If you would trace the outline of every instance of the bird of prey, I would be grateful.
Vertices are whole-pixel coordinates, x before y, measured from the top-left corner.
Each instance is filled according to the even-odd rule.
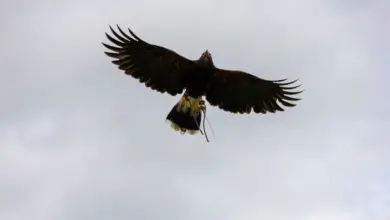
[[[198,60],[191,60],[167,48],[147,42],[137,36],[133,31],[128,28],[128,35],[117,25],[118,32],[109,26],[114,38],[106,33],[106,37],[114,46],[102,43],[109,51],[104,53],[115,60],[111,60],[118,68],[153,90],[163,93],[167,93],[173,96],[183,94],[180,100],[171,110],[166,118],[174,129],[183,133],[196,134],[200,129],[202,111],[205,107],[205,101],[202,99],[203,95],[210,105],[217,106],[222,110],[234,113],[248,114],[252,112],[257,113],[274,113],[278,111],[284,111],[283,106],[290,107],[295,106],[294,102],[301,99],[291,97],[303,91],[292,91],[300,86],[289,87],[289,85],[297,81],[275,80],[265,80],[244,71],[222,69],[215,66],[211,55],[208,50],[204,51]]]

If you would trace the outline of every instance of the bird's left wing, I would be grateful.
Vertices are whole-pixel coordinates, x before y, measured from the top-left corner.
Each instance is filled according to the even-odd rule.
[[[206,100],[212,105],[217,106],[223,110],[235,113],[250,113],[252,110],[256,113],[265,113],[269,112],[273,113],[277,111],[285,111],[280,105],[290,107],[296,106],[292,102],[300,100],[290,96],[298,94],[303,91],[294,92],[289,90],[297,88],[300,86],[290,87],[287,86],[297,81],[287,82],[284,80],[271,81],[262,79],[248,73],[241,71],[217,69],[210,81],[206,94]]]
[[[104,53],[115,60],[111,61],[127,74],[137,79],[142,83],[154,90],[164,93],[167,92],[172,95],[176,95],[182,93],[186,83],[185,81],[186,75],[191,69],[195,65],[194,61],[188,59],[180,55],[175,52],[164,47],[148,43],[137,36],[129,29],[130,36],[125,33],[118,27],[120,34],[114,31],[110,26],[111,31],[115,38],[106,33],[107,38],[116,46],[112,46],[104,43],[103,44],[109,51]]]

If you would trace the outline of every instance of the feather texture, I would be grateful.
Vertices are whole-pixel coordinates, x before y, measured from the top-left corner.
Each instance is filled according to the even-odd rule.
[[[102,43],[109,51],[105,52],[106,55],[114,59],[112,63],[118,66],[118,68],[127,74],[137,79],[142,83],[154,90],[158,91],[162,93],[166,92],[172,95],[181,94],[185,87],[185,75],[193,68],[194,62],[166,48],[148,43],[137,36],[128,28],[130,35],[127,34],[117,26],[119,33],[117,33],[110,25],[110,29],[114,37],[113,37],[106,33],[107,38],[113,45]]]
[[[292,90],[297,88],[300,86],[288,87],[287,86],[296,82],[297,80],[290,82],[286,82],[286,80],[271,81],[262,79],[248,73],[241,71],[217,69],[213,75],[207,88],[206,95],[206,100],[212,105],[217,106],[223,110],[235,113],[251,113],[252,111],[256,113],[265,113],[269,112],[274,113],[278,111],[284,111],[283,106],[292,107],[296,105],[292,102],[301,100],[290,96],[301,93],[302,91],[293,92]]]

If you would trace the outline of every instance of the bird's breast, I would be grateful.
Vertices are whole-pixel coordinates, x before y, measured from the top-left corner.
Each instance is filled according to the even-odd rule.
[[[209,69],[207,68],[198,68],[197,70],[191,73],[187,79],[187,92],[193,97],[197,97],[205,95],[206,90],[212,75]]]

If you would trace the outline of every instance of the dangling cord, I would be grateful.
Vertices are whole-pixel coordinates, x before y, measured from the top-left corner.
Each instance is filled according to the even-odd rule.
[[[196,115],[192,115],[195,122],[201,134],[204,135],[203,131],[201,130],[200,126],[197,121],[196,119]],[[192,104],[191,100],[186,97],[188,96],[184,97],[186,98],[186,102],[187,100],[190,104],[191,106]]]
[[[215,136],[215,134],[211,125],[211,124],[208,119],[206,115],[206,107],[204,104],[204,117],[206,120],[212,133],[213,138],[216,139]]]
[[[205,128],[206,109],[206,108],[205,104],[203,100],[201,100],[200,103],[199,102],[201,112],[203,112],[203,132],[202,130],[196,119],[196,115],[194,113],[193,118],[201,134],[205,136],[207,142],[209,142],[209,141]],[[187,99],[188,103],[189,101],[191,106],[192,105],[191,100]]]
[[[193,118],[197,126],[198,127],[201,134],[204,135],[203,131],[200,129],[200,125],[198,123],[196,119],[196,115],[193,115]]]
[[[206,131],[205,127],[206,111],[206,107],[204,103],[202,101],[202,104],[200,104],[200,108],[203,113],[203,127],[204,135],[205,137],[207,142],[209,142],[209,141]],[[200,127],[199,129],[201,130]]]

